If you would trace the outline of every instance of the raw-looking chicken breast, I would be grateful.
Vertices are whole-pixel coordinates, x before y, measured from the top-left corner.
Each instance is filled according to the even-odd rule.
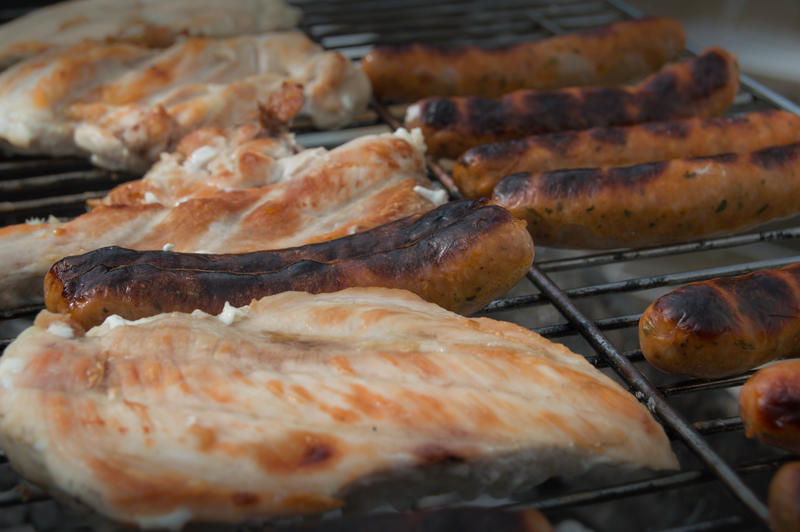
[[[164,314],[131,322],[112,317],[86,333],[67,317],[45,312],[8,347],[0,362],[0,442],[13,467],[35,483],[75,498],[111,518],[145,527],[180,527],[189,521],[240,522],[247,519],[314,513],[341,507],[363,496],[385,500],[452,491],[469,485],[509,491],[540,482],[554,474],[577,474],[599,464],[675,469],[678,464],[663,430],[634,397],[578,355],[519,326],[486,318],[466,319],[399,289],[355,288],[329,294],[286,293],[267,297],[240,309],[228,307],[216,316],[201,312]]]

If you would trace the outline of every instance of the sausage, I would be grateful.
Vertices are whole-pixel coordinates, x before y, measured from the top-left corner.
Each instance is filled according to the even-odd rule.
[[[100,323],[111,314],[133,319],[170,311],[190,312],[198,308],[210,313],[220,313],[226,301],[235,306],[247,305],[251,300],[284,291],[299,290],[315,293],[336,291],[350,286],[370,286],[408,289],[448,309],[467,314],[477,310],[512,287],[525,274],[533,259],[533,243],[522,222],[502,208],[476,201],[464,200],[448,203],[431,211],[399,220],[368,231],[326,242],[281,250],[238,254],[209,255],[155,251],[139,252],[117,247],[109,247],[63,259],[52,266],[45,279],[45,304],[52,311],[70,314],[75,321],[87,328]]]
[[[800,528],[800,462],[790,462],[782,466],[777,472],[770,483],[768,497],[769,521],[772,532],[797,532]]]
[[[800,212],[800,143],[740,154],[727,154],[698,158],[677,159],[625,167],[560,170],[535,174],[521,173],[505,177],[494,188],[493,201],[528,222],[528,228],[537,244],[559,247],[601,249],[658,245],[741,231],[769,221],[785,218]]]
[[[748,437],[755,437],[767,444],[787,450],[794,453],[800,453],[800,360],[789,360],[776,363],[760,370],[750,377],[740,391],[739,402],[739,412]],[[794,355],[798,352],[797,341],[800,336],[800,326],[795,322],[792,346],[788,346]],[[781,354],[787,355],[786,345]],[[794,321],[799,323],[800,319],[795,315]]]
[[[430,98],[421,100],[409,107],[405,118],[406,128],[421,127],[429,153],[435,156],[455,158],[468,149],[478,145],[558,131],[629,125],[642,122],[658,121],[695,116],[714,116],[722,113],[730,106],[738,88],[739,71],[736,59],[720,48],[710,48],[698,57],[670,65],[633,86],[612,88],[595,87],[587,88],[574,87],[549,91],[518,90],[495,99],[475,97]]]
[[[643,355],[654,366],[666,372],[708,378],[722,377],[741,373],[770,361],[800,354],[800,263],[780,269],[760,271],[741,276],[714,279],[688,284],[658,298],[643,313],[639,322],[639,340]]]
[[[370,79],[376,98],[386,101],[412,101],[429,96],[472,96],[495,97],[517,89],[551,89],[571,86],[610,85],[632,82],[655,71],[664,64],[678,57],[685,45],[685,34],[680,22],[674,19],[656,17],[644,19],[624,21],[576,33],[532,41],[499,48],[481,48],[474,46],[446,48],[422,44],[376,46],[361,59],[361,66]]]
[[[733,152],[746,152],[800,141],[800,116],[783,111],[768,110],[730,117],[692,118],[661,122],[650,122],[631,126],[594,128],[586,130],[559,132],[476,146],[463,153],[453,169],[453,179],[464,196],[472,198],[490,196],[494,185],[504,176],[521,172],[542,172],[562,169],[604,166],[623,166],[678,158],[704,156]]]

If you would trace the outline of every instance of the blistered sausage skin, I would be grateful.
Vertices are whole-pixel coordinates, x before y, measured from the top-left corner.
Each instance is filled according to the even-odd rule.
[[[788,360],[775,363],[760,370],[750,377],[740,391],[739,402],[739,411],[748,437],[756,437],[766,444],[784,449],[794,453],[800,453],[800,360]],[[795,326],[793,355],[798,352],[797,342],[800,338],[800,327]],[[794,322],[800,322],[800,318],[795,315]]]
[[[797,532],[800,528],[800,462],[790,462],[782,466],[774,476],[770,483],[768,498],[769,516],[770,527],[773,532]]]
[[[728,117],[692,118],[659,122],[650,122],[629,126],[592,128],[587,130],[567,131],[534,136],[477,146],[463,153],[453,169],[453,179],[464,196],[472,198],[490,196],[493,188],[499,180],[508,175],[521,172],[541,172],[572,168],[583,168],[603,166],[624,166],[680,158],[747,152],[800,141],[800,116],[783,111],[769,110]]]
[[[800,355],[800,263],[780,269],[759,271],[741,276],[714,279],[688,284],[660,297],[645,310],[639,321],[639,340],[643,355],[652,365],[666,372],[708,378],[722,377],[741,373],[773,360]],[[799,426],[794,431],[800,434]]]
[[[477,310],[512,287],[525,274],[533,259],[533,243],[522,222],[500,207],[468,200],[446,204],[430,212],[405,218],[368,231],[322,243],[281,250],[242,254],[210,255],[153,251],[140,252],[116,247],[103,248],[83,255],[68,257],[54,264],[45,278],[45,303],[51,311],[70,314],[73,319],[87,328],[100,323],[111,314],[133,319],[170,311],[190,312],[198,308],[210,313],[220,313],[226,301],[235,306],[247,305],[251,300],[284,291],[297,290],[314,293],[331,292],[354,286],[369,286],[407,289],[445,308],[467,314]]]
[[[495,97],[517,89],[551,89],[571,86],[612,85],[631,82],[651,73],[678,56],[685,47],[685,33],[679,21],[670,18],[655,17],[619,22],[581,32],[490,49],[473,46],[446,48],[422,44],[376,46],[361,60],[361,66],[370,79],[374,93],[380,100],[411,101],[428,96],[472,96]]]
[[[435,156],[455,158],[468,149],[478,145],[560,131],[586,129],[596,127],[619,126],[697,116],[714,116],[722,113],[730,106],[738,88],[739,69],[735,58],[721,48],[710,48],[697,57],[665,67],[636,85],[612,88],[593,87],[583,88],[574,87],[549,91],[518,90],[495,99],[475,97],[428,98],[417,102],[408,108],[405,119],[407,128],[421,127],[429,153]]]
[[[785,218],[800,212],[800,143],[740,154],[731,154],[648,163],[632,166],[561,170],[536,174],[522,173],[505,177],[494,188],[493,201],[528,222],[528,228],[538,245],[591,249],[650,246],[737,232],[771,221]]]

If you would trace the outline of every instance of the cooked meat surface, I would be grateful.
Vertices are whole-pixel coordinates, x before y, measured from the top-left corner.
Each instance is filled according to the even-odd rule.
[[[466,314],[476,311],[514,286],[529,269],[533,258],[533,244],[523,222],[504,209],[477,201],[464,200],[447,203],[427,213],[415,215],[367,231],[321,243],[280,250],[224,255],[189,254],[166,251],[135,251],[118,247],[108,247],[63,259],[52,266],[45,279],[45,302],[50,311],[67,313],[85,328],[101,324],[111,313],[133,320],[169,311],[189,312],[198,309],[211,313],[219,313],[226,302],[238,307],[267,295],[293,290],[315,293],[330,292],[353,286],[403,288],[447,309]]]
[[[325,51],[299,32],[283,32],[225,39],[189,38],[161,51],[135,45],[83,42],[20,63],[0,74],[0,136],[11,149],[30,153],[90,155],[95,164],[110,168],[144,171],[165,151],[171,151],[181,138],[198,127],[239,125],[259,117],[259,104],[275,117],[288,122],[297,114],[310,117],[316,126],[324,128],[343,126],[365,109],[371,91],[366,76],[341,54]]]
[[[86,39],[130,42],[153,47],[169,46],[180,36],[224,37],[295,28],[302,12],[280,0],[73,0],[41,8],[0,26],[0,68],[4,68],[17,61],[59,46],[71,45]]]
[[[410,134],[402,130],[392,134],[365,135],[330,150],[321,147],[304,150],[295,142],[292,135],[281,132],[272,133],[253,122],[240,127],[223,130],[211,127],[198,129],[186,136],[172,153],[163,155],[142,179],[125,183],[111,190],[105,198],[90,203],[94,205],[130,205],[152,203],[175,205],[190,198],[208,197],[218,191],[277,185],[313,174],[343,172],[355,179],[362,179],[355,174],[369,171],[376,180],[395,172],[424,173],[423,161],[424,143],[418,131]]]
[[[345,505],[361,495],[440,492],[475,483],[515,490],[555,474],[575,474],[597,463],[672,469],[678,465],[663,430],[636,399],[578,355],[519,326],[484,318],[468,320],[404,291],[368,288],[313,295],[294,291],[268,297],[240,309],[229,307],[217,316],[199,312],[164,314],[134,322],[112,319],[86,333],[66,317],[43,311],[34,324],[9,346],[0,362],[0,443],[14,468],[36,483],[78,499],[114,519],[147,527],[179,526],[188,521],[239,522],[246,518],[320,512]]]
[[[371,228],[413,214],[431,209],[439,199],[427,192],[430,183],[425,174],[424,160],[419,146],[406,134],[386,135],[377,143],[364,138],[353,141],[364,149],[351,151],[345,165],[324,165],[322,156],[303,171],[293,172],[291,177],[259,188],[217,190],[209,195],[167,205],[152,203],[104,206],[66,222],[22,224],[0,228],[0,309],[41,302],[43,278],[52,264],[66,256],[79,254],[105,246],[116,245],[139,250],[158,250],[171,243],[177,252],[236,253],[289,247],[329,240]],[[305,160],[302,152],[288,159]]]

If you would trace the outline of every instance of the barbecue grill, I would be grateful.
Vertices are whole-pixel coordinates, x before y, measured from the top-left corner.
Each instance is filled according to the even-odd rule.
[[[736,390],[750,374],[723,379],[703,380],[666,376],[649,368],[638,347],[636,326],[641,312],[653,299],[677,285],[718,276],[733,275],[800,262],[800,222],[799,218],[745,234],[653,248],[588,253],[536,247],[537,259],[524,280],[506,296],[491,303],[479,314],[517,322],[570,347],[619,380],[642,401],[665,427],[683,467],[679,472],[622,474],[616,471],[592,473],[578,482],[556,478],[535,489],[500,500],[480,498],[476,502],[505,508],[539,508],[555,523],[571,518],[596,530],[763,530],[767,528],[766,490],[771,476],[786,460],[799,459],[746,438],[736,408]],[[434,4],[421,0],[352,0],[345,5],[333,1],[293,0],[305,12],[301,27],[312,39],[357,61],[372,45],[420,41],[438,44],[473,44],[500,46],[640,16],[634,9],[617,0],[539,2],[535,0],[501,0],[488,3],[465,0],[445,0]],[[86,200],[104,195],[108,189],[135,176],[93,168],[87,161],[73,158],[8,157],[0,162],[0,224],[22,223],[28,217],[70,217],[84,212]],[[25,525],[39,529],[86,529],[88,525],[81,516],[65,521],[51,517],[67,511],[43,494],[19,482],[4,457],[0,461],[0,527]],[[375,104],[348,129],[332,132],[315,131],[309,124],[296,124],[297,140],[305,146],[335,146],[361,135],[396,129],[405,107]],[[799,107],[744,75],[730,114],[777,107],[800,114]],[[4,348],[22,328],[28,325],[39,308],[31,307],[0,313],[0,348]],[[459,195],[444,164],[428,159],[429,173],[446,187],[454,200]],[[413,508],[453,504],[452,500],[421,500]],[[0,20],[22,14],[23,9],[0,9]],[[50,518],[36,513],[47,506]]]

